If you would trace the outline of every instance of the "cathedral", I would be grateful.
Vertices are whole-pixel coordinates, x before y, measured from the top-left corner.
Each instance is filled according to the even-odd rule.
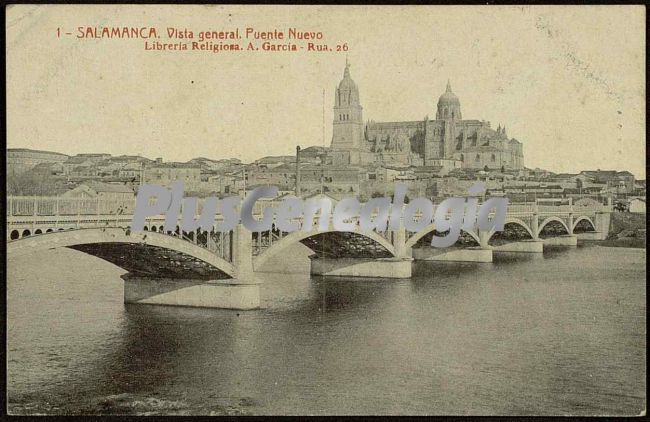
[[[514,138],[508,139],[505,126],[493,130],[489,122],[462,119],[460,100],[453,92],[449,81],[444,93],[439,97],[435,121],[426,117],[420,121],[386,122],[367,121],[364,125],[358,86],[350,76],[350,65],[346,62],[343,78],[336,89],[335,96],[332,143],[328,155],[331,163],[335,165],[364,165],[375,164],[390,165],[435,166],[452,164],[452,167],[484,169],[509,169],[514,170],[523,168],[523,148],[521,143]]]

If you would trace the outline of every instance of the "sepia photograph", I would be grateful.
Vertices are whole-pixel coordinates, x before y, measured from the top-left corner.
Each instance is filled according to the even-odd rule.
[[[271,415],[578,416],[646,416],[646,8],[641,5],[506,6],[502,5],[204,5],[14,4],[5,7],[6,59],[6,316],[6,415],[246,416]]]

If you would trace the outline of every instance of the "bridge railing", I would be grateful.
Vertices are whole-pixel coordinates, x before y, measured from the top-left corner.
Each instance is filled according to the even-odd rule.
[[[188,233],[181,232],[179,233],[173,232],[165,235],[177,237],[183,240],[194,244],[202,248],[206,249],[227,261],[232,263],[232,233],[197,231],[198,232]]]
[[[128,214],[133,212],[135,204],[135,199],[124,200],[116,199],[92,198],[41,197],[7,197],[7,216],[60,216],[83,215],[108,215],[120,213],[124,214]]]
[[[131,214],[135,208],[135,198],[123,199],[91,198],[41,197],[23,196],[21,197],[7,197],[7,216],[51,216],[100,215]],[[604,211],[611,210],[611,204],[593,204],[584,206],[571,204],[561,204],[545,205],[544,203],[534,204],[509,204],[508,213],[512,215],[519,215],[537,213],[545,214],[552,213],[559,213]],[[260,216],[266,207],[278,207],[281,202],[280,200],[261,200],[254,204],[253,213]],[[205,197],[198,200],[197,215],[202,212],[205,202]],[[438,207],[434,206],[434,210]]]
[[[54,216],[59,215],[63,216],[78,215],[96,215],[129,214],[135,210],[136,199],[83,198],[75,197],[48,197],[26,196],[9,196],[7,200],[6,216]],[[255,202],[253,210],[254,215],[261,215],[265,207],[278,207],[281,201],[273,200],[263,200]],[[199,198],[197,206],[197,216],[202,212],[206,198]],[[180,206],[182,212],[183,204]],[[155,202],[155,199],[150,202]]]

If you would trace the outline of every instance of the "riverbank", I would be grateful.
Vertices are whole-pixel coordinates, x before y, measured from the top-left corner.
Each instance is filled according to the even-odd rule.
[[[607,239],[598,243],[600,246],[613,247],[638,248],[646,248],[646,218],[645,214],[622,212],[612,212],[611,217],[610,230]]]

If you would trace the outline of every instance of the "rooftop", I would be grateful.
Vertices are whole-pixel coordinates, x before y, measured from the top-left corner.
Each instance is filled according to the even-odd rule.
[[[134,193],[133,189],[128,186],[121,184],[112,184],[94,181],[84,182],[82,185],[85,185],[97,192],[104,192],[125,193]]]
[[[153,162],[147,167],[150,168],[186,168],[201,169],[199,168],[201,167],[196,164],[191,163],[169,162],[165,163]]]

